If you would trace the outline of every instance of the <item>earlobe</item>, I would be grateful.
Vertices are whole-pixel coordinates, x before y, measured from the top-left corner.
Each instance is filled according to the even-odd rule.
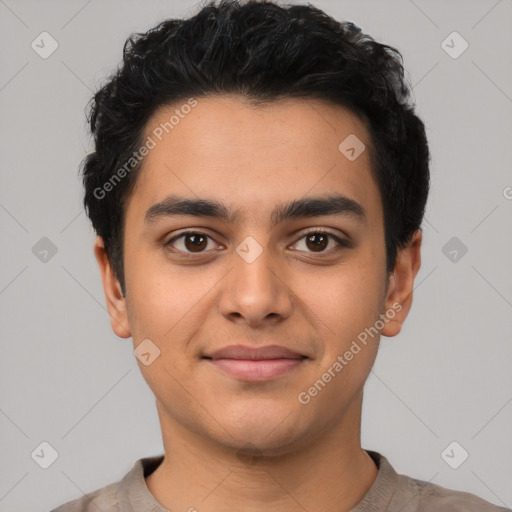
[[[127,338],[131,336],[131,331],[129,327],[126,305],[126,300],[122,292],[121,286],[110,264],[102,237],[97,236],[94,246],[94,252],[100,270],[108,313],[109,313],[111,325],[113,330],[116,335],[122,338]]]
[[[388,320],[382,330],[381,334],[388,337],[392,337],[398,335],[409,312],[412,304],[414,281],[421,265],[421,251],[422,235],[421,230],[416,230],[405,248],[399,249],[395,266],[393,272],[389,277],[387,293],[385,303],[385,313]]]

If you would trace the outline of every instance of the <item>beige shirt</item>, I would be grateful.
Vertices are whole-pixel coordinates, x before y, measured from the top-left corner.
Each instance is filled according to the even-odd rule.
[[[510,512],[512,510],[496,506],[472,494],[448,489],[438,485],[419,480],[397,473],[384,456],[374,451],[366,450],[379,468],[378,476],[365,496],[351,512]],[[154,471],[163,460],[163,456],[139,459],[120,482],[108,485],[76,500],[66,503],[50,512],[168,512],[153,496],[146,485],[145,478]]]

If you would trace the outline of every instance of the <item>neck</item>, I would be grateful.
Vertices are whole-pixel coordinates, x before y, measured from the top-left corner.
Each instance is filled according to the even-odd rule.
[[[324,432],[313,441],[302,441],[300,448],[290,449],[284,454],[267,456],[257,452],[252,454],[236,448],[221,446],[185,428],[160,413],[165,452],[164,462],[145,480],[149,490],[164,507],[170,510],[217,512],[223,510],[285,512],[311,510],[321,510],[325,512],[348,512],[358,504],[376,479],[378,470],[372,459],[360,446],[360,421],[362,398],[353,402],[340,422]]]

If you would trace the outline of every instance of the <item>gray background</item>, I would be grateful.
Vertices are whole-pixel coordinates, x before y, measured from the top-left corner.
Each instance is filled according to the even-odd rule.
[[[77,171],[79,162],[91,147],[83,111],[93,92],[120,60],[123,42],[134,31],[145,31],[166,17],[188,16],[196,11],[196,1],[52,1],[0,0],[0,128],[1,160],[0,218],[2,237],[0,291],[2,355],[0,361],[0,511],[43,511],[121,478],[139,457],[160,454],[163,450],[153,396],[140,375],[130,341],[118,339],[111,331],[99,275],[92,251],[94,234],[81,208],[82,191]],[[427,126],[432,153],[432,188],[424,229],[423,265],[417,278],[413,308],[400,336],[382,339],[379,357],[367,384],[363,416],[362,444],[385,454],[398,471],[448,487],[472,492],[496,504],[512,507],[512,339],[512,244],[511,240],[512,188],[512,4],[511,0],[450,1],[400,0],[392,1],[313,1],[336,18],[352,20],[375,38],[402,50],[419,111]],[[42,59],[30,46],[42,31],[48,31],[60,46],[48,59]],[[56,449],[60,457],[47,469],[42,469],[30,455],[45,440]],[[470,454],[468,460],[453,470],[440,455],[455,440]],[[455,60],[440,45],[455,30],[470,44],[467,50]],[[49,238],[58,250],[44,262],[31,250],[43,236]],[[456,236],[457,262],[443,247]],[[448,452],[456,462],[461,449]],[[461,258],[461,243],[469,250]]]

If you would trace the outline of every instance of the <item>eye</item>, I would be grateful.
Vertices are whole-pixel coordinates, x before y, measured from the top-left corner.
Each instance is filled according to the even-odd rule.
[[[187,232],[183,232],[164,243],[165,248],[172,247],[178,251],[187,254],[198,254],[205,252],[204,250],[208,245],[208,241],[210,240],[214,242],[213,239],[204,233],[193,231],[189,231]]]
[[[215,241],[209,236],[204,233],[196,231],[187,231],[179,234],[164,243],[164,247],[168,248],[173,252],[178,252],[187,257],[196,254],[205,254],[207,248],[212,249],[216,247]],[[342,247],[351,247],[350,242],[339,237],[329,232],[317,229],[309,232],[302,236],[294,245],[301,251],[316,253],[325,253],[333,251]],[[213,247],[209,247],[209,241],[213,242]],[[301,249],[301,243],[305,248]]]
[[[346,240],[342,239],[330,232],[319,230],[311,231],[302,236],[294,245],[299,246],[304,239],[302,246],[306,248],[306,252],[321,253],[329,252],[334,249],[335,250],[341,247],[350,247],[350,243]],[[334,247],[330,246],[330,241],[334,241]],[[299,248],[299,250],[305,250],[300,248]],[[329,247],[327,251],[325,249]]]

